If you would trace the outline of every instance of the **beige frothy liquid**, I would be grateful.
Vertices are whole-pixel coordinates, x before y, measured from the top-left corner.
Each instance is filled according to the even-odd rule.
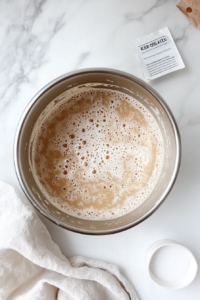
[[[158,181],[163,165],[164,149],[162,136],[159,127],[152,115],[141,103],[125,94],[109,90],[97,89],[91,89],[84,92],[80,92],[71,97],[58,103],[44,119],[41,126],[37,130],[33,143],[33,173],[38,185],[50,202],[59,209],[78,218],[98,220],[115,218],[128,213],[136,208],[147,199]]]

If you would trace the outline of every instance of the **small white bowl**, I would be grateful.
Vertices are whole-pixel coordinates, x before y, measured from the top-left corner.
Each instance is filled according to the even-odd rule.
[[[173,289],[179,289],[184,287],[190,284],[194,279],[196,275],[198,269],[198,265],[195,258],[189,249],[173,241],[169,240],[162,240],[153,244],[149,249],[146,256],[147,262],[148,272],[151,279],[156,283],[166,288]],[[163,253],[166,255],[166,248],[163,247],[167,247],[171,245],[172,255],[174,250],[177,255],[178,252],[176,251],[180,251],[180,260],[181,258],[181,251],[184,255],[186,254],[188,262],[188,268],[186,269],[186,273],[183,274],[183,277],[173,280],[165,280],[162,278],[158,278],[153,272],[153,266],[150,265],[153,263],[153,258],[156,262],[156,255],[158,256],[160,251],[164,250]],[[169,269],[167,263],[163,266]],[[166,257],[166,261],[169,260],[169,256],[168,258]],[[185,262],[185,266],[187,267],[186,260]],[[165,258],[162,254],[162,258],[164,259]],[[162,264],[164,264],[164,261],[162,261]],[[184,268],[184,264],[183,262],[183,266]]]

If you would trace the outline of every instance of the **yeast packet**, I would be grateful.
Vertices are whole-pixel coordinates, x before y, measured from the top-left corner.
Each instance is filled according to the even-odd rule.
[[[166,26],[165,28],[159,30],[155,32],[140,38],[137,38],[134,42],[134,49],[137,56],[140,62],[143,74],[146,81],[152,80],[169,73],[176,71],[185,67],[181,57],[176,46],[169,30]]]

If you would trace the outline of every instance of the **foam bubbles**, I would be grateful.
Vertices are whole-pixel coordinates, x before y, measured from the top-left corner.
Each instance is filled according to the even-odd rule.
[[[155,119],[143,105],[133,98],[119,92],[100,89],[91,89],[91,90],[79,93],[74,96],[65,99],[53,108],[45,117],[41,127],[37,131],[36,137],[33,142],[34,176],[40,188],[52,204],[67,213],[83,219],[110,219],[118,217],[127,213],[138,207],[141,203],[145,201],[157,183],[163,166],[164,148],[162,136]]]

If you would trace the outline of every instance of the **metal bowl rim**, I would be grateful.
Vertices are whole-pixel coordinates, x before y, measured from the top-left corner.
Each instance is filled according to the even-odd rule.
[[[117,233],[133,227],[140,223],[152,215],[159,207],[164,201],[170,192],[176,180],[179,171],[181,159],[181,140],[179,130],[174,117],[169,107],[161,96],[151,87],[147,83],[131,74],[121,71],[113,69],[105,68],[88,68],[63,74],[50,82],[41,89],[31,100],[26,107],[21,117],[16,130],[14,142],[14,165],[16,174],[19,182],[23,191],[29,200],[36,209],[45,217],[54,223],[63,228],[79,233],[93,235],[100,235]],[[120,76],[135,82],[152,94],[164,109],[168,117],[173,129],[176,143],[176,159],[173,173],[166,189],[162,196],[150,210],[145,214],[136,220],[128,224],[123,226],[119,226],[118,228],[102,230],[89,230],[78,228],[69,224],[67,224],[54,217],[41,207],[35,199],[33,199],[28,190],[25,183],[22,178],[22,174],[18,157],[19,155],[19,143],[21,131],[28,114],[32,107],[39,98],[50,89],[59,83],[66,79],[74,77],[78,75],[88,74],[89,73],[102,73],[116,75]]]

